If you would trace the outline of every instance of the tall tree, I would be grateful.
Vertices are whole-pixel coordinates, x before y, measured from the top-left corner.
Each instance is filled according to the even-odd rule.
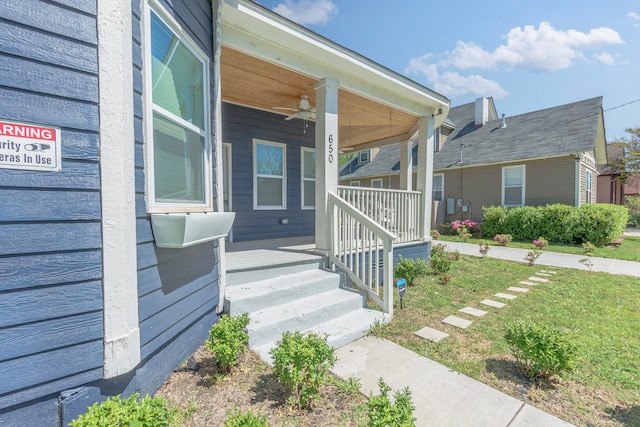
[[[625,181],[630,175],[640,173],[640,127],[635,128],[628,128],[624,131],[628,134],[628,136],[619,141],[612,142],[612,144],[622,146],[624,154],[620,160],[614,160],[612,164],[618,167],[623,171],[618,179]]]

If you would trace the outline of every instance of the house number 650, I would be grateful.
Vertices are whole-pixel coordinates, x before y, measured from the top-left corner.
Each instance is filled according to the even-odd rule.
[[[334,158],[333,153],[334,150],[333,145],[334,139],[332,134],[331,133],[328,137],[328,159],[329,163],[333,163]]]

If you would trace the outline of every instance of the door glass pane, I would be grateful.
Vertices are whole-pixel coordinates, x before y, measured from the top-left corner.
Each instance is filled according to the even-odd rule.
[[[196,57],[153,12],[151,18],[152,58],[152,94],[153,102],[181,118],[204,130],[203,68],[203,62]]]
[[[282,178],[257,177],[257,202],[258,206],[283,206],[283,182]]]
[[[156,201],[177,201],[204,202],[204,150],[205,142],[203,137],[174,124],[161,117],[154,115],[153,121],[154,133],[154,159],[155,189]]]

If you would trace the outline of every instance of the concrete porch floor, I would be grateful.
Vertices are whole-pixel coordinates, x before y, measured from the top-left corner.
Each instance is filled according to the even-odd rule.
[[[227,271],[233,271],[249,269],[254,269],[262,267],[268,267],[276,265],[309,261],[320,261],[324,258],[320,255],[315,254],[315,236],[304,236],[302,237],[249,241],[243,242],[226,243],[226,255]]]

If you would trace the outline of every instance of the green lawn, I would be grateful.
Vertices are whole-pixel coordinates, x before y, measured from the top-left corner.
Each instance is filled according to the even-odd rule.
[[[427,276],[407,289],[402,311],[396,298],[393,322],[382,328],[382,336],[505,392],[524,399],[528,402],[577,425],[640,425],[640,279],[636,278],[560,268],[549,283],[538,285],[500,309],[484,306],[478,303],[485,298],[502,301],[492,294],[505,291],[510,286],[526,287],[517,283],[543,268],[488,258],[463,257],[453,264],[451,283],[445,285],[439,284],[435,276]],[[504,340],[505,322],[526,318],[564,328],[579,349],[579,361],[575,370],[559,382],[536,388],[518,372]],[[437,344],[415,336],[413,332],[427,326],[449,333],[450,337]],[[457,315],[474,321],[465,331],[441,323],[447,315]],[[457,312],[466,305],[488,311],[487,315],[479,319]]]
[[[625,237],[624,241],[618,247],[610,246],[597,248],[592,255],[597,257],[636,261],[640,261],[640,237]],[[574,245],[551,243],[543,250],[548,251],[584,255],[585,252],[581,245]],[[530,249],[532,246],[532,242],[517,242],[513,241],[507,246],[509,247]],[[477,244],[481,241],[485,242],[491,245],[498,245],[490,238],[482,239],[476,238],[468,239],[468,243],[472,243]],[[438,240],[447,241],[462,241],[458,236],[441,235]]]

